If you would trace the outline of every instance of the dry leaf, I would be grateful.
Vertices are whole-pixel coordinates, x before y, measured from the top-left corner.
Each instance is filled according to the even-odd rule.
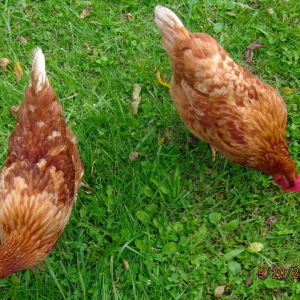
[[[130,14],[132,13],[126,13],[126,17],[129,22],[133,21],[134,19],[132,15]]]
[[[80,14],[79,18],[82,19],[86,18],[90,14],[92,7],[93,6],[89,5],[84,9],[83,10]]]
[[[124,259],[122,260],[124,268],[127,270],[129,270],[130,266],[129,268],[129,264],[127,260]]]
[[[134,84],[133,87],[132,100],[132,104],[131,102],[133,114],[137,114],[138,112],[139,105],[141,100],[140,91],[141,93],[141,85],[139,84]]]
[[[11,106],[10,111],[11,115],[15,117],[16,117],[19,109],[19,105],[13,105],[15,106]]]
[[[84,45],[88,52],[89,50],[89,52],[92,51],[92,49],[86,41],[84,44]]]
[[[249,277],[247,277],[245,281],[246,285],[249,286],[252,284],[252,279]]]
[[[264,44],[258,41],[255,42],[251,44],[246,48],[245,55],[245,59],[246,63],[251,64],[253,60],[253,51],[257,49],[265,47]]]
[[[166,128],[166,129],[163,135],[159,136],[159,138],[157,140],[158,145],[161,145],[169,143],[174,137],[174,131],[170,128]]]
[[[93,193],[93,188],[83,179],[81,183],[81,185],[85,193],[90,195],[91,194]]]
[[[226,14],[230,16],[237,17],[237,15],[233,12],[226,12]]]
[[[131,161],[131,162],[135,160],[139,157],[140,153],[135,151],[134,151],[130,153],[129,156],[129,161]]]
[[[216,153],[217,155],[218,150],[211,145],[210,145],[212,157],[212,162],[214,162],[216,158]]]
[[[14,72],[18,81],[21,79],[22,75],[22,69],[19,62],[15,62],[14,65]]]
[[[289,87],[283,87],[282,89],[285,94],[288,95],[289,95],[294,93],[294,89],[293,89]]]
[[[168,141],[172,140],[174,135],[174,131],[170,128],[166,128],[165,132],[165,136]]]
[[[215,297],[221,297],[224,293],[226,285],[223,285],[219,286],[215,289],[214,294]]]
[[[27,44],[27,39],[25,37],[21,36],[19,38],[20,43],[23,44]]]
[[[185,216],[183,216],[182,219],[184,222],[188,222],[188,218]]]
[[[161,71],[157,70],[156,75],[158,82],[162,85],[168,88],[170,88],[170,84],[168,83],[164,77],[160,72]]]
[[[251,243],[247,249],[251,252],[257,253],[263,250],[264,246],[262,243],[254,242],[255,243]]]
[[[5,58],[1,58],[0,61],[0,67],[4,69],[4,71],[9,63],[10,63],[9,59]]]
[[[166,128],[163,135],[158,138],[157,142],[160,146],[161,145],[168,143],[173,139],[174,133],[172,129],[170,128]]]
[[[157,144],[159,145],[163,145],[165,142],[165,137],[161,137],[159,138],[158,139]]]
[[[187,142],[190,144],[194,144],[199,140],[193,135],[191,136],[190,134],[187,138]]]
[[[275,216],[271,216],[265,219],[264,224],[267,225],[274,225],[279,219],[279,217],[274,215]]]
[[[29,6],[26,6],[25,10],[28,14],[32,14],[33,12],[33,10],[32,5],[27,5]]]
[[[281,300],[282,298],[282,296],[279,290],[274,290],[275,300]],[[286,296],[285,299],[287,299]]]

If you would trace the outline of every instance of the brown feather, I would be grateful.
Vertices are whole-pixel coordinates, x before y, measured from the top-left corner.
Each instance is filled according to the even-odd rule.
[[[177,25],[172,25],[176,15],[166,8],[157,5],[155,12],[155,21],[161,32],[164,46],[169,55],[173,73],[173,77],[170,92],[175,105],[182,119],[188,128],[199,138],[208,143],[233,161],[247,166],[259,169],[273,176],[282,175],[289,179],[292,185],[297,174],[294,164],[289,155],[287,142],[285,136],[287,113],[285,102],[276,90],[234,62],[223,48],[216,42],[214,38],[204,33],[189,33],[179,20]]]
[[[75,138],[73,134],[66,126],[61,105],[57,100],[54,92],[45,74],[42,83],[39,79],[39,69],[35,68],[32,73],[32,85],[26,89],[23,103],[19,107],[16,127],[9,140],[9,153],[0,177],[0,231],[1,235],[0,256],[0,279],[16,272],[37,265],[47,257],[57,241],[68,221],[74,201],[80,185],[83,169],[79,156]]]

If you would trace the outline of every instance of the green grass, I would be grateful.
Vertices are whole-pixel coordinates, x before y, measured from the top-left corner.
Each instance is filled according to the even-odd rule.
[[[8,138],[15,124],[14,118],[9,114],[10,106],[18,104],[22,99],[23,90],[29,81],[30,57],[33,47],[40,46],[45,53],[50,80],[62,102],[68,123],[77,136],[82,160],[85,166],[85,180],[93,187],[92,195],[81,190],[69,223],[57,246],[42,267],[17,274],[0,281],[0,299],[212,299],[217,286],[226,285],[224,299],[300,299],[300,282],[292,279],[258,279],[257,274],[259,266],[300,267],[299,236],[300,231],[299,194],[282,194],[266,175],[232,163],[220,156],[212,163],[209,147],[202,142],[193,139],[179,118],[167,90],[156,81],[155,72],[156,67],[169,79],[171,74],[167,56],[161,44],[160,36],[152,20],[155,1],[83,1],[71,0],[67,1],[1,1],[0,6],[0,56],[20,62],[24,73],[21,81],[17,82],[11,64],[6,71],[0,70],[0,158],[2,163],[6,156]],[[277,88],[284,95],[289,107],[288,135],[292,155],[300,169],[299,59],[300,55],[299,1],[256,0],[239,2],[215,0],[193,1],[161,1],[161,3],[176,11],[190,29],[210,33],[220,42],[236,61],[243,64],[243,50],[257,39],[267,46],[255,52],[251,71]],[[142,85],[142,99],[138,115],[132,115],[130,106],[132,87],[136,82]],[[258,253],[251,253],[246,248],[253,242],[263,243],[264,249]],[[77,16],[88,3],[92,3],[91,15],[82,20]],[[280,218],[274,225],[265,225],[265,219],[275,215]],[[133,150],[142,153],[137,160],[130,162],[128,156]],[[20,36],[27,38],[28,44],[20,44]],[[134,19],[129,22],[126,15],[129,11]],[[286,87],[292,89],[292,94],[285,95]]]

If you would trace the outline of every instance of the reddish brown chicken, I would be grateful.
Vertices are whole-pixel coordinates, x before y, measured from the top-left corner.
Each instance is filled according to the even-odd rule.
[[[9,141],[9,152],[0,177],[0,279],[13,273],[35,266],[43,261],[49,254],[66,226],[80,185],[83,172],[83,167],[80,160],[75,138],[73,134],[66,126],[61,105],[56,99],[55,93],[49,83],[45,70],[45,59],[41,49],[36,49],[34,53],[30,86],[26,89],[23,103],[19,107],[16,127]]]
[[[184,26],[178,17],[170,10],[158,5],[155,9],[155,22],[161,32],[163,44],[169,55],[173,73],[170,91],[171,96],[180,115],[189,130],[200,139],[208,143],[214,148],[222,153],[231,160],[237,163],[258,169],[272,176],[277,184],[287,191],[300,191],[300,181],[294,163],[289,154],[288,145],[285,136],[287,117],[287,112],[285,102],[276,90],[234,62],[223,48],[210,36],[204,33],[190,33]]]

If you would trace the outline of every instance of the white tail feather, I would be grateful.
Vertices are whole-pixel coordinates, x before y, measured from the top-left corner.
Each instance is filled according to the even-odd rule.
[[[33,57],[31,73],[31,84],[30,84],[33,88],[36,94],[43,89],[44,86],[48,85],[48,79],[46,74],[45,63],[45,57],[41,49],[40,48],[36,48],[33,52]]]
[[[179,27],[184,27],[184,26],[181,20],[177,17],[175,13],[174,13],[169,9],[165,7],[158,5],[155,8],[155,22],[159,28],[165,23],[167,23],[170,27],[175,28],[176,26]]]
[[[176,43],[176,41],[182,39],[187,38],[189,34],[182,22],[176,15],[175,13],[174,13],[169,9],[159,5],[158,4],[155,8],[155,16],[154,20],[156,24],[160,30],[163,36],[164,45],[168,48],[173,47]]]

